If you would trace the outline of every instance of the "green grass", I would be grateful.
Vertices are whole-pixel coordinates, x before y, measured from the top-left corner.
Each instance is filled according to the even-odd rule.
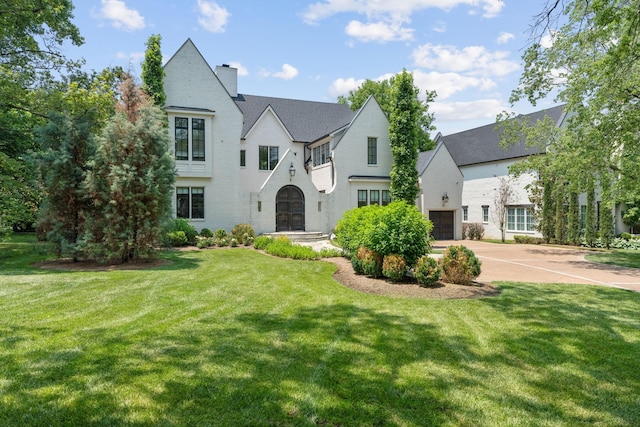
[[[588,261],[634,268],[640,268],[640,251],[634,250],[612,250],[612,251],[590,254],[585,257]]]
[[[49,272],[33,268],[28,263],[42,258],[31,241],[0,246],[0,426],[120,425],[149,426],[213,425],[220,426],[382,426],[632,426],[640,425],[640,294],[597,286],[501,283],[502,295],[496,298],[450,301],[395,298],[362,294],[343,287],[333,280],[334,265],[319,261],[297,261],[270,257],[246,248],[163,253],[171,264],[148,271]]]

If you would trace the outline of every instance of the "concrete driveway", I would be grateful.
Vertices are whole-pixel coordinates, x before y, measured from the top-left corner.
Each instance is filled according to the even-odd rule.
[[[640,268],[627,268],[589,262],[585,260],[585,255],[592,253],[586,250],[551,246],[518,244],[500,244],[465,240],[463,241],[440,241],[435,243],[434,248],[443,249],[450,245],[464,245],[473,251],[482,262],[482,273],[477,280],[486,282],[501,281],[514,281],[540,283],[563,283],[592,284],[626,289],[640,292]]]

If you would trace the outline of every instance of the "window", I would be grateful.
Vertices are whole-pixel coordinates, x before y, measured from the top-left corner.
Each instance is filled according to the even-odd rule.
[[[329,162],[330,156],[330,143],[326,143],[314,148],[313,149],[313,166],[318,166]]]
[[[178,218],[195,219],[204,219],[204,187],[176,187],[176,203],[177,211],[176,215]]]
[[[390,191],[388,190],[382,190],[382,201],[381,205],[383,206],[387,206],[391,201]]]
[[[467,222],[468,220],[468,206],[462,206],[462,220],[463,222]]]
[[[245,167],[246,165],[246,150],[240,150],[240,165],[241,167]]]
[[[482,206],[482,219],[483,223],[488,223],[489,221],[489,206],[485,206]]]
[[[176,160],[188,160],[188,118],[176,117],[175,120],[175,150]]]
[[[378,190],[370,190],[370,204],[373,205],[378,205],[379,203],[380,191]]]
[[[197,161],[205,161],[205,136],[204,119],[192,119],[192,160]]]
[[[358,190],[358,207],[367,206],[367,190]]]
[[[534,223],[533,218],[533,213],[531,208],[523,207],[507,207],[507,231],[524,231],[531,232],[535,231]]]
[[[259,146],[259,170],[273,170],[278,163],[279,157],[279,147],[275,146]]]
[[[189,119],[182,117],[175,117],[175,152],[176,160],[189,160],[190,143],[191,145],[191,160],[196,161],[205,161],[205,119],[191,119],[191,141],[189,141]]]
[[[367,152],[368,154],[368,165],[377,165],[377,138],[373,137],[369,137],[368,140]]]

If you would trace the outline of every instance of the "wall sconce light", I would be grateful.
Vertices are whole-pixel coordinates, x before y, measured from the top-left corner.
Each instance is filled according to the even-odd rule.
[[[296,171],[292,162],[289,168],[290,182],[292,179],[295,175]]]
[[[444,206],[448,203],[449,199],[447,192],[444,192],[442,196],[442,198],[443,206]]]

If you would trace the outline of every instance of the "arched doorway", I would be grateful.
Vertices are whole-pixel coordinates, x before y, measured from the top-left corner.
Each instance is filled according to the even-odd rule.
[[[305,231],[305,204],[303,192],[297,187],[292,185],[288,185],[281,188],[277,194],[276,199],[276,231]]]

